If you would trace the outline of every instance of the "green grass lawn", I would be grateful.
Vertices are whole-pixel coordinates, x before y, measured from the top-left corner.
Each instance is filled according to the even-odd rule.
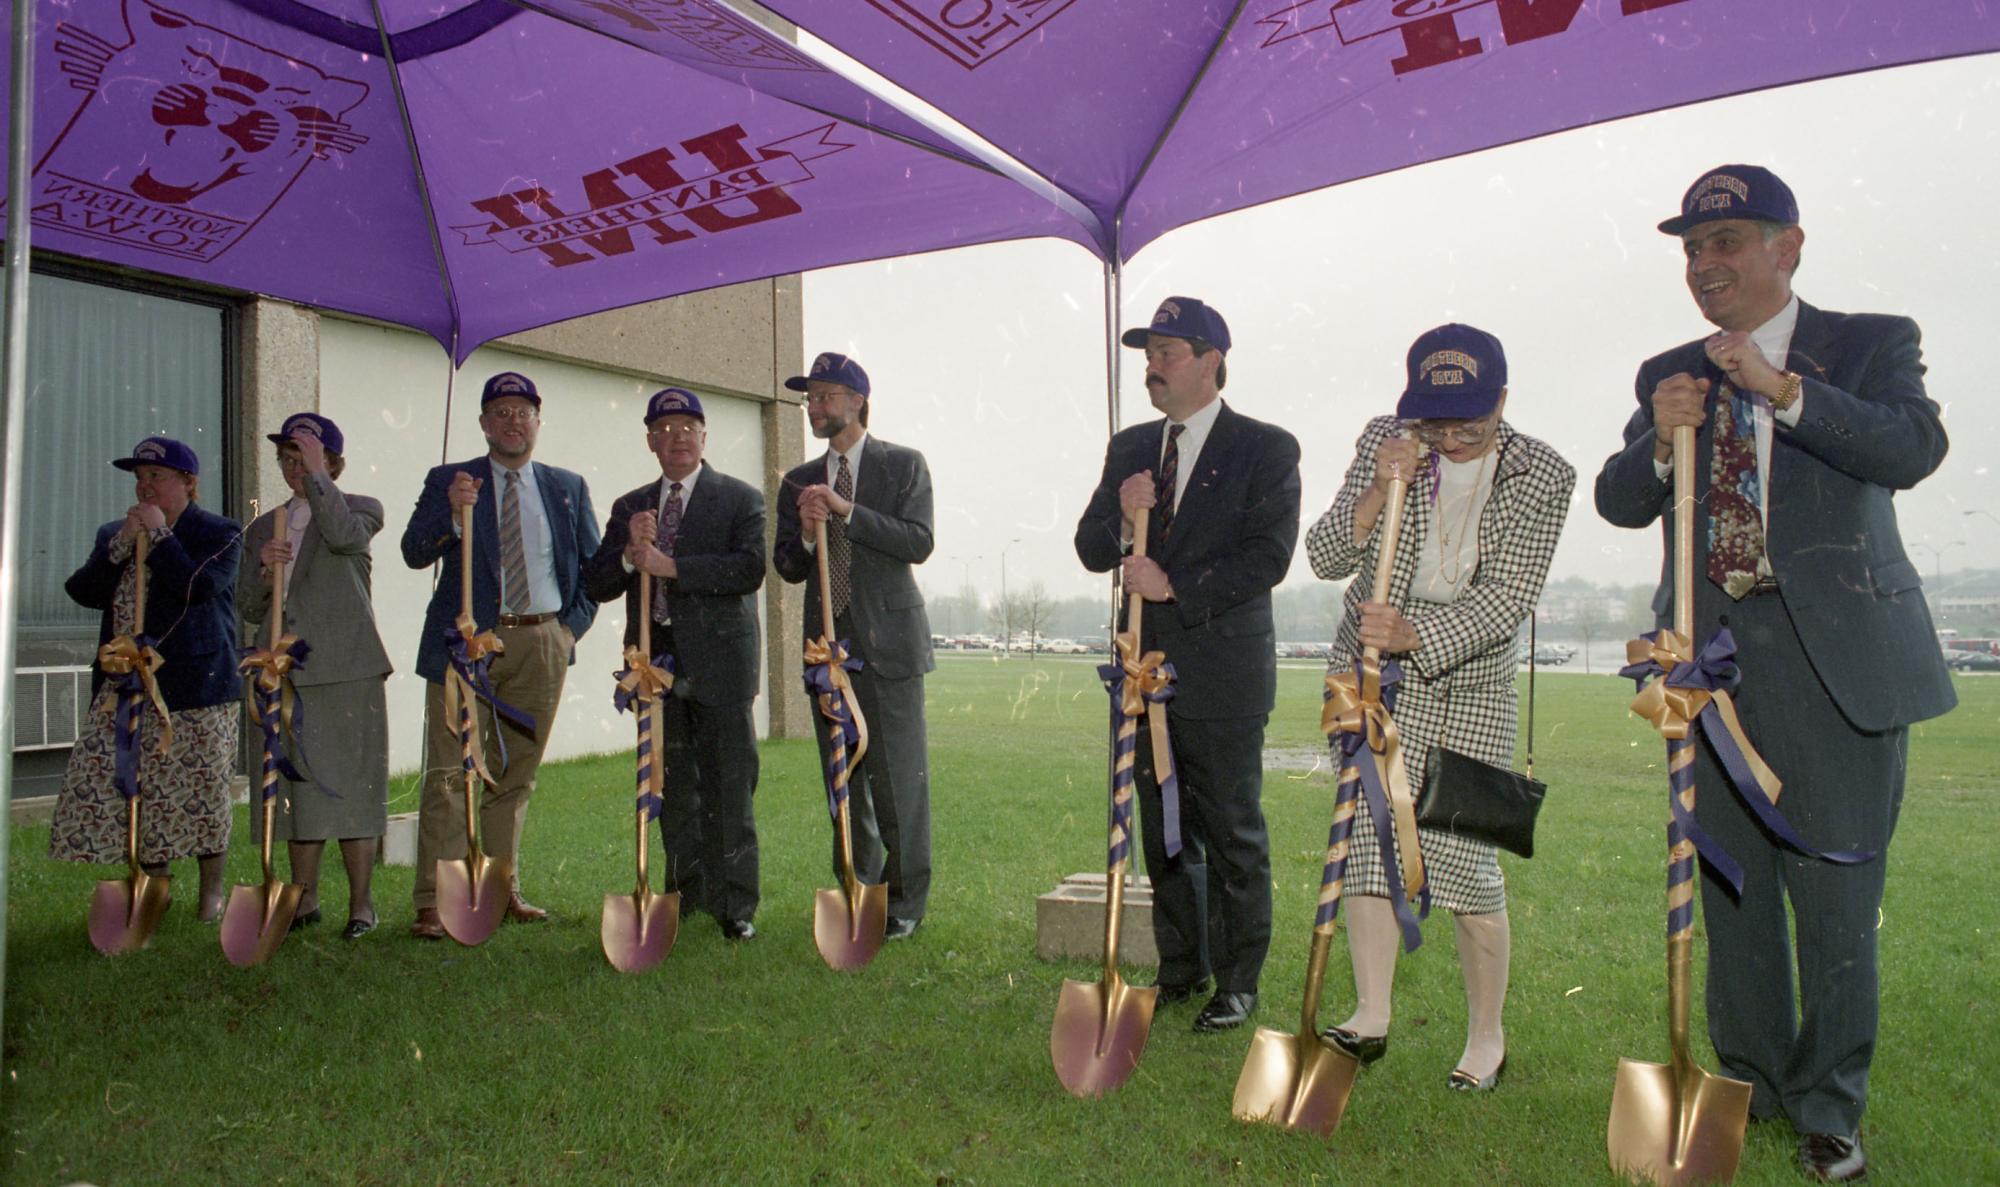
[[[48,861],[46,827],[12,832],[0,1180],[9,1184],[540,1183],[1012,1184],[1075,1183],[1609,1183],[1603,1136],[1618,1058],[1663,1059],[1663,745],[1626,707],[1630,685],[1604,676],[1544,675],[1537,771],[1552,784],[1535,860],[1508,862],[1515,947],[1507,1077],[1496,1095],[1468,1100],[1442,1087],[1463,1042],[1463,1000],[1446,919],[1400,967],[1392,1052],[1358,1079],[1344,1123],[1331,1141],[1234,1123],[1228,1106],[1250,1035],[1193,1036],[1190,1006],[1160,1012],[1142,1064],[1121,1091],[1097,1102],[1071,1099],[1051,1071],[1047,1035],[1062,978],[1096,979],[1095,965],[1042,963],[1034,955],[1034,898],[1071,871],[1102,868],[1105,700],[1088,662],[945,657],[929,685],[937,875],[925,929],[854,975],[826,970],[809,937],[811,891],[830,884],[824,799],[808,742],[766,744],[759,804],[764,898],[755,942],[728,946],[707,918],[688,919],[668,961],[646,975],[620,976],[602,959],[597,931],[603,895],[631,887],[629,755],[545,769],[524,842],[525,890],[556,916],[542,927],[509,926],[477,950],[408,940],[410,870],[378,876],[384,928],[356,944],[337,939],[346,886],[333,859],[323,889],[329,923],[292,937],[266,967],[234,970],[182,895],[148,951],[108,961],[87,945],[83,912],[100,870]],[[1914,730],[1912,767],[1883,918],[1883,1026],[1865,1138],[1877,1182],[2000,1183],[1995,917],[1994,809],[2000,777],[2000,680],[1970,678],[1957,713]],[[1278,929],[1263,983],[1262,1023],[1293,1029],[1333,788],[1325,768],[1267,776]],[[1318,669],[1286,666],[1268,744],[1297,755],[1318,746]],[[1780,1122],[1749,1134],[1739,1183],[1795,1184],[1792,1135]],[[1323,1021],[1338,1021],[1352,999],[1343,939],[1337,941]],[[253,834],[240,816],[231,881],[254,878]]]

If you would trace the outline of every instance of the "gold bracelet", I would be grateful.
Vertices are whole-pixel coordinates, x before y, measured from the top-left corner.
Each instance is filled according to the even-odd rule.
[[[1802,376],[1790,371],[1782,372],[1782,383],[1778,394],[1770,398],[1770,402],[1777,411],[1787,411],[1799,398],[1802,392]]]

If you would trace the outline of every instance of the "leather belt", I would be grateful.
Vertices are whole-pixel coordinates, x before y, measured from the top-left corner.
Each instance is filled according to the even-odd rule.
[[[1776,594],[1780,591],[1780,582],[1774,577],[1763,577],[1753,584],[1745,591],[1743,597],[1753,597]]]
[[[558,615],[554,612],[532,614],[500,614],[496,624],[502,628],[535,626],[556,619]]]

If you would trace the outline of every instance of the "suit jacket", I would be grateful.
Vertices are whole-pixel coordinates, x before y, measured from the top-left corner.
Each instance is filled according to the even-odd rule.
[[[1270,594],[1286,574],[1298,538],[1301,496],[1299,442],[1286,430],[1238,414],[1224,404],[1198,456],[1181,464],[1193,466],[1169,532],[1163,539],[1157,514],[1150,518],[1147,554],[1165,569],[1177,597],[1170,603],[1147,603],[1142,616],[1142,646],[1163,651],[1178,675],[1172,711],[1186,717],[1212,719],[1268,714],[1275,701],[1275,632]],[[1110,440],[1101,480],[1078,524],[1074,543],[1080,561],[1091,572],[1110,571],[1124,554],[1118,487],[1133,473],[1158,470],[1166,422],[1162,418],[1123,430]]]
[[[190,502],[166,538],[150,546],[144,628],[153,637],[164,662],[156,677],[169,711],[217,705],[239,699],[242,685],[237,666],[234,592],[240,555],[240,525]],[[113,601],[124,566],[109,561],[109,545],[124,522],[122,518],[99,527],[89,558],[66,580],[65,591],[78,604],[101,611],[99,647],[113,638]],[[92,697],[107,677],[100,669],[92,668]]]
[[[441,572],[426,614],[416,672],[427,681],[442,681],[448,662],[442,630],[457,618],[460,601],[460,542],[452,527],[452,514],[446,493],[455,473],[463,471],[482,482],[474,512],[475,552],[472,592],[473,616],[479,630],[493,629],[500,613],[500,553],[497,518],[497,490],[489,457],[431,468],[400,544],[408,567],[420,569],[442,560]],[[534,468],[551,531],[556,584],[563,601],[558,617],[574,638],[582,638],[595,616],[596,605],[583,586],[582,565],[596,550],[600,537],[586,484],[580,475],[538,462]]]
[[[288,577],[284,606],[284,629],[314,646],[306,662],[293,671],[294,684],[303,687],[385,676],[394,670],[378,633],[372,606],[371,539],[383,529],[384,511],[378,499],[341,492],[328,475],[307,474],[304,496],[312,512]],[[250,562],[242,564],[235,597],[245,626],[245,643],[267,646],[271,588],[258,557],[275,530],[275,510],[256,518],[245,533],[244,548]]]
[[[1841,712],[1860,730],[1882,731],[1945,713],[1956,703],[1916,570],[1905,554],[1894,509],[1893,492],[1910,488],[1937,469],[1949,447],[1937,406],[1925,393],[1918,326],[1904,317],[1824,312],[1802,302],[1786,368],[1802,376],[1803,410],[1797,427],[1775,430],[1769,470],[1767,554],[1783,599],[1813,667]],[[1638,528],[1660,519],[1667,547],[1654,609],[1661,626],[1672,624],[1673,483],[1655,475],[1651,396],[1659,381],[1679,372],[1721,380],[1696,340],[1644,362],[1635,383],[1639,407],[1625,428],[1625,448],[1605,461],[1596,483],[1596,508],[1613,525]],[[1708,516],[1697,508],[1696,643],[1712,632],[1731,601],[1698,570],[1707,551]],[[1698,501],[1707,498],[1713,418],[1698,431],[1695,478]]]
[[[751,700],[758,694],[759,638],[755,593],[763,583],[764,505],[762,491],[703,462],[699,477],[687,502],[672,550],[679,576],[665,582],[673,628],[676,662],[675,691],[710,706]],[[625,645],[636,645],[642,616],[651,612],[639,603],[639,574],[625,572],[622,554],[629,540],[629,519],[639,511],[659,511],[660,482],[655,480],[616,499],[602,542],[584,570],[587,591],[600,604],[622,594],[626,610]]]
[[[1492,490],[1476,526],[1480,561],[1453,603],[1419,610],[1409,603],[1421,552],[1432,530],[1433,510],[1426,481],[1413,482],[1407,492],[1400,541],[1393,561],[1389,602],[1402,608],[1423,637],[1422,649],[1397,659],[1425,680],[1446,679],[1457,690],[1513,688],[1518,628],[1537,604],[1564,524],[1575,482],[1574,468],[1540,440],[1521,434],[1503,420],[1498,426]],[[1364,430],[1343,485],[1333,505],[1306,534],[1307,551],[1315,574],[1328,581],[1356,577],[1345,593],[1345,614],[1336,632],[1330,663],[1334,669],[1348,669],[1362,650],[1358,635],[1359,605],[1370,598],[1381,545],[1381,520],[1361,544],[1354,543],[1354,508],[1375,480],[1375,451],[1401,424],[1396,417],[1373,418]]]
[[[919,451],[884,441],[869,433],[864,442],[847,533],[850,544],[850,616],[855,627],[854,651],[868,669],[889,680],[919,676],[935,668],[925,603],[911,567],[926,560],[933,550],[933,491],[926,461]],[[779,503],[773,564],[786,582],[808,584],[802,636],[809,641],[823,632],[816,555],[801,542],[796,492],[808,485],[827,482],[827,453],[788,471]]]

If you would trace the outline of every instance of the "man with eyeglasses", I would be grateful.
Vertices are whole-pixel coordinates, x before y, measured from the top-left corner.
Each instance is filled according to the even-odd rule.
[[[1724,164],[1696,180],[1660,231],[1680,239],[1688,290],[1716,333],[1649,359],[1637,372],[1637,407],[1596,481],[1596,508],[1611,524],[1637,529],[1661,522],[1666,558],[1653,609],[1662,627],[1673,620],[1673,429],[1695,428],[1695,648],[1703,648],[1725,627],[1734,638],[1741,679],[1733,695],[1745,732],[1784,783],[1780,809],[1810,847],[1877,855],[1856,865],[1818,860],[1776,840],[1731,789],[1709,746],[1696,748],[1697,822],[1743,869],[1740,895],[1712,876],[1702,879],[1702,912],[1708,942],[1707,1025],[1723,1072],[1752,1084],[1751,1118],[1787,1118],[1800,1136],[1799,1163],[1813,1179],[1861,1179],[1867,1167],[1859,1136],[1878,1024],[1877,931],[1888,847],[1903,794],[1910,725],[1948,712],[1956,702],[1915,568],[1902,546],[1893,497],[1931,475],[1949,448],[1938,404],[1926,394],[1917,325],[1907,317],[1820,311],[1793,295],[1804,237],[1794,192],[1767,168]]]
[[[881,440],[868,430],[871,383],[861,366],[846,355],[828,352],[817,355],[808,375],[789,378],[786,388],[803,393],[812,435],[828,442],[828,451],[785,474],[772,562],[784,581],[808,585],[802,635],[810,642],[822,632],[821,598],[830,594],[836,637],[849,640],[862,668],[852,676],[854,689],[870,731],[866,755],[850,774],[849,799],[855,871],[863,882],[888,884],[887,940],[913,936],[926,914],[931,876],[931,837],[924,676],[935,667],[925,601],[912,572],[933,550],[933,491],[926,460],[918,450]],[[815,536],[819,523],[827,529],[830,592],[819,589]],[[827,744],[822,722],[814,723],[823,758]]]
[[[518,850],[526,812],[578,638],[588,629],[598,608],[584,587],[582,568],[599,544],[599,531],[582,476],[532,460],[540,426],[541,398],[533,381],[518,372],[501,372],[483,384],[479,423],[490,449],[485,457],[431,469],[400,543],[406,563],[413,569],[441,565],[420,640],[417,673],[426,680],[426,765],[420,804],[413,937],[435,941],[446,934],[436,908],[436,861],[466,856],[458,724],[445,714],[443,682],[449,661],[444,633],[459,613],[461,582],[459,509],[474,507],[473,617],[479,631],[495,630],[504,647],[490,670],[498,698],[532,716],[536,726],[532,737],[493,714],[486,730],[487,762],[498,783],[485,787],[480,804],[481,845],[487,856],[506,862],[515,872],[506,917],[517,922],[538,922],[548,913],[524,900],[518,885]],[[506,731],[504,765],[499,752],[501,730]]]
[[[760,773],[752,704],[758,692],[759,654],[756,594],[764,579],[764,501],[760,489],[719,471],[703,457],[707,438],[705,412],[696,393],[670,386],[649,398],[644,414],[647,446],[658,460],[662,476],[616,499],[599,549],[586,567],[587,592],[601,603],[623,596],[626,610],[625,646],[637,646],[642,616],[651,615],[651,650],[671,659],[674,685],[663,712],[665,737],[657,743],[666,774],[660,818],[669,889],[681,893],[683,911],[702,910],[716,919],[726,939],[747,941],[756,935],[752,919],[759,901],[758,846],[752,801]],[[652,576],[650,603],[640,604],[638,573]]]
[[[1289,432],[1235,412],[1221,400],[1231,336],[1223,316],[1199,300],[1173,296],[1160,305],[1150,325],[1125,331],[1120,341],[1145,353],[1146,392],[1163,418],[1125,429],[1109,442],[1101,478],[1074,532],[1077,557],[1091,573],[1121,568],[1125,592],[1149,603],[1142,619],[1142,651],[1161,650],[1178,676],[1167,708],[1176,796],[1164,796],[1148,729],[1139,730],[1134,778],[1147,871],[1152,880],[1159,1006],[1189,1001],[1214,979],[1215,992],[1192,1022],[1195,1032],[1218,1032],[1241,1026],[1254,1011],[1271,929],[1271,874],[1268,836],[1261,807],[1264,729],[1275,700],[1275,636],[1271,592],[1284,578],[1297,541],[1301,494],[1299,444]],[[1133,556],[1135,512],[1149,510],[1145,556]]]

